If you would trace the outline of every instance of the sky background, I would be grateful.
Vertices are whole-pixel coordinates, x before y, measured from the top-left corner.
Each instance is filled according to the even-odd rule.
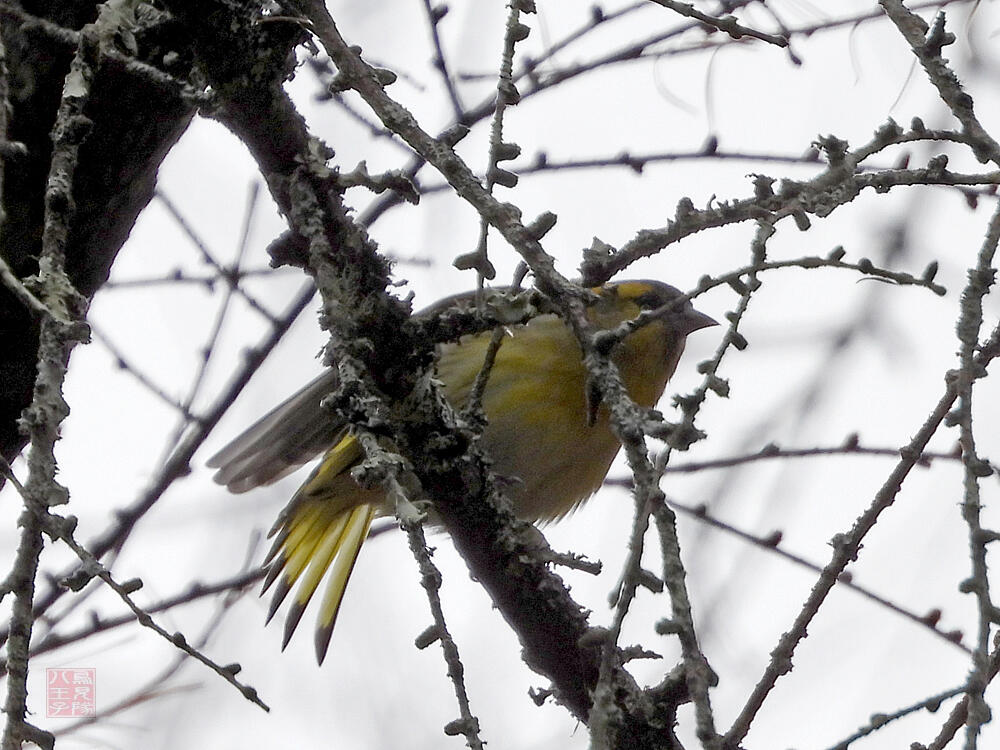
[[[731,382],[730,399],[708,398],[697,423],[709,437],[672,461],[681,464],[757,451],[771,441],[785,447],[836,446],[857,431],[864,446],[897,449],[909,440],[943,392],[945,371],[956,365],[958,297],[994,206],[989,198],[973,211],[955,188],[868,192],[803,233],[785,221],[768,246],[772,259],[825,254],[842,245],[850,258],[881,260],[900,237],[889,267],[917,275],[934,260],[948,295],[865,280],[848,271],[792,269],[767,273],[741,329],[750,346],[728,355],[720,374]],[[236,662],[273,711],[266,715],[211,672],[191,662],[166,681],[158,678],[177,652],[148,631],[129,626],[35,658],[30,686],[39,724],[55,731],[68,725],[43,719],[44,667],[95,667],[100,711],[153,682],[162,694],[60,740],[59,748],[90,747],[463,747],[440,728],[458,715],[438,646],[418,652],[412,640],[432,622],[404,536],[394,531],[370,540],[356,566],[325,665],[314,664],[310,614],[283,655],[280,624],[263,627],[267,603],[251,592],[230,606],[204,650],[220,663]],[[713,134],[721,151],[799,157],[818,135],[833,134],[858,146],[891,116],[904,125],[917,115],[931,127],[955,126],[894,27],[880,19],[793,39],[800,66],[778,47],[748,43],[609,66],[534,97],[507,111],[505,137],[523,148],[513,172],[543,151],[551,160],[694,152]],[[842,587],[836,588],[747,736],[747,748],[827,748],[870,719],[963,683],[969,657],[945,639]],[[325,340],[312,311],[303,314],[196,456],[191,475],[175,483],[139,527],[114,565],[118,579],[143,578],[139,601],[150,602],[233,575],[265,549],[260,539],[303,475],[238,497],[213,484],[203,462],[237,433],[320,371],[317,355]],[[642,228],[663,227],[684,195],[697,205],[752,195],[751,173],[806,180],[822,169],[818,164],[688,159],[648,165],[641,175],[622,167],[525,175],[514,190],[496,189],[529,219],[548,209],[560,218],[543,243],[569,277],[594,236],[619,247]],[[100,339],[74,352],[66,396],[72,407],[57,453],[82,540],[93,538],[150,483],[179,420],[175,411],[152,394]],[[813,572],[681,515],[682,548],[703,647],[721,682],[712,695],[720,726],[727,729],[817,577]],[[97,294],[90,312],[96,332],[176,399],[187,393],[225,290],[180,283],[130,287],[125,281],[209,272],[162,200],[151,202],[111,271],[116,285]],[[783,548],[822,566],[829,558],[829,538],[849,528],[894,466],[892,458],[849,456],[762,462],[748,467],[666,476],[665,493],[761,537],[780,529]],[[851,567],[856,582],[919,615],[942,608],[941,628],[975,636],[975,601],[956,588],[969,573],[967,530],[960,516],[962,470],[958,462],[939,461],[914,473]],[[556,705],[534,706],[526,689],[546,685],[520,662],[518,643],[442,534],[433,534],[448,624],[463,656],[470,700],[492,748],[587,748],[588,733]],[[245,148],[218,124],[198,118],[164,162],[158,187],[224,264],[235,260],[257,172]],[[417,308],[476,284],[450,262],[476,244],[479,218],[464,202],[440,191],[386,213],[370,230],[383,250],[399,259],[393,275]],[[451,124],[451,108],[434,68],[422,3],[413,0],[329,4],[342,32],[372,62],[405,74],[389,89],[432,134]],[[611,622],[607,602],[624,558],[633,507],[626,491],[609,486],[568,519],[544,530],[552,546],[603,561],[600,576],[560,570],[595,625]],[[988,130],[999,131],[997,8],[985,3],[950,6],[947,25],[958,37],[948,54]],[[502,4],[454,1],[439,31],[453,69],[487,76],[458,87],[469,107],[491,96],[506,14]],[[317,100],[318,80],[305,65],[288,86],[314,132],[337,150],[335,162],[347,171],[364,158],[371,173],[407,164],[406,151],[369,133],[335,104]],[[627,270],[621,278],[657,278],[690,290],[703,274],[719,274],[749,263],[752,224],[702,232]],[[651,3],[557,53],[546,67],[563,69],[680,23],[678,18]],[[212,402],[242,354],[266,332],[262,318],[236,298],[223,324],[195,411]],[[644,644],[665,658],[633,664],[639,681],[655,684],[678,660],[677,644],[652,632],[670,603],[641,592],[621,642]],[[536,56],[586,23],[589,7],[574,0],[540,0],[523,53]],[[782,1],[769,4],[790,28],[877,10],[876,3]],[[250,221],[243,266],[265,268],[267,245],[285,226],[262,189]],[[911,716],[857,747],[902,747],[934,737],[951,702],[938,713]],[[245,288],[274,313],[282,312],[304,281],[287,269],[245,281]],[[716,350],[720,328],[694,334],[668,393],[687,393],[701,382],[695,366]],[[1000,455],[1000,431],[990,428],[1000,397],[996,378],[980,382],[976,404],[981,455]],[[156,616],[159,622],[196,642],[219,605],[208,600]],[[97,613],[121,612],[113,596],[99,589],[75,606],[60,626],[69,632]],[[911,167],[945,151],[954,171],[986,171],[960,148],[910,147]],[[458,150],[480,172],[486,164],[488,123],[479,123]],[[698,298],[697,307],[722,321],[738,295],[724,286]],[[519,257],[495,237],[490,255],[501,283],[508,283]],[[997,481],[984,482],[985,525],[996,524]],[[60,571],[72,558],[54,547],[42,556],[46,570]],[[6,487],[0,505],[4,520],[16,518],[17,500]],[[942,429],[931,448],[950,452],[958,433]],[[347,199],[360,213],[376,198],[353,189]],[[997,294],[985,300],[986,331],[997,323]],[[755,7],[744,22],[769,29],[772,19]],[[14,523],[0,530],[0,549],[14,550]],[[902,153],[895,148],[870,160],[888,169]],[[667,49],[704,40],[697,31],[672,41]],[[692,713],[681,710],[682,737],[692,738]],[[441,183],[429,168],[419,175],[424,186]],[[982,747],[1000,740],[995,727],[986,728]],[[657,569],[654,536],[645,563]],[[622,461],[610,476],[628,477]],[[660,408],[676,418],[668,396]]]

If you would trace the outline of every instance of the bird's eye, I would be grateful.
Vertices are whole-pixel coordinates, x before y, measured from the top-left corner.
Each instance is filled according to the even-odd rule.
[[[643,309],[655,309],[663,305],[665,302],[661,295],[654,291],[648,291],[636,297],[635,300],[636,304]]]

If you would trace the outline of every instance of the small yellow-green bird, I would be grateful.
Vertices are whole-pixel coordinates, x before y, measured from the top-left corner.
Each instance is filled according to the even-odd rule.
[[[362,449],[346,424],[319,403],[336,389],[337,373],[330,369],[256,423],[209,460],[208,465],[218,469],[214,479],[237,494],[276,481],[321,453],[324,457],[279,516],[270,534],[277,537],[265,561],[269,568],[263,591],[277,581],[268,621],[297,582],[298,586],[286,622],[283,647],[288,643],[306,607],[324,577],[328,579],[319,611],[315,643],[318,662],[323,661],[348,580],[373,518],[395,512],[381,490],[360,488],[350,476],[350,469],[362,459]],[[481,398],[487,421],[481,440],[497,474],[514,479],[508,491],[516,515],[528,521],[551,521],[566,515],[599,488],[620,448],[603,405],[591,415],[586,391],[588,378],[577,339],[561,318],[548,313],[507,329]],[[635,403],[651,409],[659,399],[682,354],[687,334],[718,323],[694,309],[688,300],[665,309],[684,295],[677,289],[657,281],[622,281],[590,290],[596,295],[586,309],[589,321],[600,329],[610,330],[646,311],[666,308],[619,342],[611,354]],[[439,347],[436,369],[447,400],[458,410],[465,406],[493,336],[487,331]],[[475,299],[471,292],[434,305],[432,311]]]

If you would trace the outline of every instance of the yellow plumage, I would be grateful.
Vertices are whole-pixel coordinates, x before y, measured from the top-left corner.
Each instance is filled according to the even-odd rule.
[[[394,513],[381,491],[359,488],[348,472],[362,457],[361,447],[334,414],[320,408],[319,402],[336,388],[336,375],[331,371],[319,377],[232,442],[208,462],[219,469],[214,479],[237,492],[273,482],[325,450],[323,459],[278,517],[271,535],[277,535],[266,562],[270,566],[264,590],[277,583],[268,620],[297,583],[285,627],[284,645],[288,642],[304,610],[325,577],[326,586],[319,610],[316,637],[317,658],[322,663],[348,579],[374,516]],[[620,446],[610,427],[606,408],[593,412],[587,396],[587,375],[576,338],[559,317],[546,314],[509,330],[497,354],[481,401],[488,421],[481,440],[496,473],[513,479],[508,492],[518,516],[535,522],[561,518],[600,487]],[[686,302],[660,314],[619,342],[612,354],[632,399],[641,406],[654,407],[678,363],[687,333],[716,323]],[[609,284],[593,291],[599,296],[586,312],[592,324],[609,330],[647,310],[662,308],[682,295],[677,289],[653,280]],[[484,332],[440,347],[436,371],[449,402],[458,409],[465,405],[485,359],[491,336]]]

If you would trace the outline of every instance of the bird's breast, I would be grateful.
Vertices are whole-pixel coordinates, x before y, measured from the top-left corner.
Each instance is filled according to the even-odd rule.
[[[508,492],[520,517],[533,521],[550,521],[565,515],[600,487],[620,446],[609,425],[606,409],[601,408],[593,425],[589,424],[586,397],[587,376],[577,341],[561,321],[554,317],[538,318],[505,339],[498,352],[481,400],[488,422],[481,440],[496,473],[512,479]],[[634,399],[651,407],[660,396],[669,373],[666,352],[650,338],[635,339],[636,334],[647,333],[645,328],[627,338],[615,358]],[[443,351],[437,370],[451,404],[461,409],[467,402],[471,388],[484,361],[489,339],[489,335],[470,338]]]

